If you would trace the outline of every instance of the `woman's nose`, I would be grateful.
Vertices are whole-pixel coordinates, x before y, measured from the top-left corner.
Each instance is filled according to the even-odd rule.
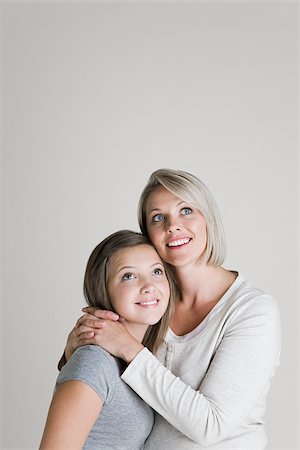
[[[179,230],[181,229],[179,224],[178,221],[177,221],[173,219],[169,219],[166,223],[167,232],[170,234],[171,234],[177,231],[181,231]]]

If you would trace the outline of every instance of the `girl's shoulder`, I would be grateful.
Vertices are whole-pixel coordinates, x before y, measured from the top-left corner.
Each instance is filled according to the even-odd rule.
[[[87,384],[95,390],[104,402],[110,400],[114,393],[116,380],[119,378],[119,369],[116,359],[104,350],[96,345],[88,345],[77,348],[76,350],[61,371],[57,379],[56,386],[66,381],[81,381]]]

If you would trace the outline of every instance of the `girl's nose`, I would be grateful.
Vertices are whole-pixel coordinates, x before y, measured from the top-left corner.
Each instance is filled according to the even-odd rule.
[[[147,283],[142,286],[141,291],[144,294],[149,294],[155,291],[155,290],[154,286],[150,283]]]

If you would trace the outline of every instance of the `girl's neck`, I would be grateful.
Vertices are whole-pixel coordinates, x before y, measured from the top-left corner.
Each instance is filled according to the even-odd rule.
[[[144,324],[140,324],[129,322],[126,321],[126,319],[123,323],[127,330],[138,342],[142,342],[149,325]]]

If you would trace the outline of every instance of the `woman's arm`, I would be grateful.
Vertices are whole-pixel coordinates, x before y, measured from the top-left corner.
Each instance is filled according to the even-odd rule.
[[[50,406],[46,423],[41,443],[39,448],[42,450],[50,449],[57,450],[64,450],[68,449],[77,450],[81,449],[101,410],[103,402],[97,393],[88,385],[80,381],[66,381],[59,385],[54,395]]]
[[[74,327],[70,332],[68,336],[66,346],[64,351],[58,363],[58,370],[60,371],[62,368],[70,358],[76,349],[80,346],[96,343],[94,337],[97,332],[103,325],[102,319],[114,321],[123,320],[117,314],[111,311],[107,311],[98,309],[91,307],[87,307],[82,310],[86,313],[80,317],[77,321]]]
[[[122,358],[128,362],[132,361],[121,377],[133,390],[170,423],[188,437],[201,445],[211,445],[224,439],[245,421],[258,401],[265,395],[278,360],[280,345],[280,327],[277,307],[273,300],[267,301],[258,297],[250,302],[246,302],[226,324],[226,330],[207,368],[206,374],[197,390],[192,388],[166,368],[146,349],[138,349],[132,339],[123,332],[118,334],[117,323],[108,322],[95,336],[95,342],[114,355]],[[197,365],[185,367],[187,371],[197,371]],[[186,366],[186,362],[183,354],[181,365]],[[197,362],[201,364],[201,359]]]
[[[228,325],[224,335],[214,354],[198,390],[193,389],[179,378],[174,375],[167,369],[146,349],[139,353],[122,375],[123,380],[154,409],[176,428],[192,440],[203,446],[209,446],[221,441],[229,436],[243,423],[251,418],[251,413],[255,405],[259,404],[260,408],[264,409],[264,401],[279,358],[280,348],[280,325],[277,307],[274,302],[265,302],[263,298],[257,298],[240,309]],[[185,359],[183,355],[181,365],[188,371],[196,371],[198,367],[185,364]]]

